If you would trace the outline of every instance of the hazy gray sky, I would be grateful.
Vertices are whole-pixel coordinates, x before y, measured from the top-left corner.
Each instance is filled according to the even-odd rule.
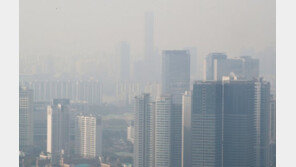
[[[181,49],[188,46],[194,46],[198,48],[198,53],[204,55],[211,51],[224,51],[230,54],[230,56],[236,56],[243,49],[253,48],[257,53],[263,50],[267,47],[275,47],[275,0],[22,0],[20,4],[20,55],[41,54],[57,54],[64,55],[107,52],[113,52],[117,43],[123,40],[130,42],[132,55],[144,54],[144,21],[146,11],[153,11],[155,18],[154,34],[155,44],[159,50],[166,49]]]

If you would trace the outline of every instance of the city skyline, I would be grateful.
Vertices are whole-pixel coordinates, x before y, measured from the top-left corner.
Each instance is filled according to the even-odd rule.
[[[73,166],[148,167],[191,167],[195,166],[210,167],[248,167],[276,167],[276,100],[275,29],[275,0],[270,1],[264,0],[259,2],[254,0],[239,2],[234,0],[220,1],[190,0],[186,2],[175,0],[155,1],[157,0],[139,2],[135,0],[120,1],[90,0],[83,2],[66,0],[62,1],[54,0],[49,2],[33,0],[20,3],[19,109],[19,166]]]

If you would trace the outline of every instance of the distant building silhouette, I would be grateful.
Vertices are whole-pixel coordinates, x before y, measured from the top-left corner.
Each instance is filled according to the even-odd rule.
[[[222,80],[223,76],[227,76],[231,73],[233,73],[241,80],[251,80],[254,78],[258,78],[259,76],[259,60],[253,58],[249,56],[244,56],[237,58],[227,58],[227,55],[223,53],[210,53],[206,58],[206,65],[205,63],[206,71],[206,80]]]
[[[129,43],[128,43],[124,41],[125,42],[121,42],[119,47],[120,53],[120,79],[123,81],[128,81],[130,78],[130,47]]]

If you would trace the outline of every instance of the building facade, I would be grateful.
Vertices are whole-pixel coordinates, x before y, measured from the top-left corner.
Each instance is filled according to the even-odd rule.
[[[154,166],[157,167],[171,167],[171,131],[170,133],[171,127],[171,97],[169,96],[161,96],[156,99],[155,106],[155,143],[154,162]]]
[[[25,87],[20,87],[19,90],[19,149],[21,150],[25,149],[30,146],[33,146],[33,112],[34,108],[33,99],[33,90],[29,89]]]
[[[134,166],[137,167],[147,167],[151,165],[150,162],[151,147],[150,138],[152,134],[151,133],[151,111],[149,106],[150,104],[150,95],[148,94],[143,94],[139,96],[136,96],[134,100],[134,104],[135,124],[135,129],[134,150]]]
[[[76,117],[75,130],[75,154],[80,156],[84,158],[95,158],[96,156],[96,118],[91,116],[82,116],[82,115]]]
[[[69,154],[70,146],[70,103],[69,99],[54,99],[52,105],[47,107],[47,152],[52,154],[53,159],[54,159],[59,156],[62,152],[67,155]]]

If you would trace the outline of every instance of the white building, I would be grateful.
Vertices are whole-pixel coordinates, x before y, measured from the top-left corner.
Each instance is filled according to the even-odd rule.
[[[95,158],[95,157],[100,155],[101,153],[101,147],[102,135],[101,130],[102,132],[101,125],[101,120],[93,116],[84,116],[80,115],[82,116],[77,116],[75,122],[75,154],[76,154],[84,158]]]
[[[131,142],[132,143],[134,143],[134,129],[135,131],[134,125],[134,121],[131,121],[130,125],[128,125],[127,130],[127,140]]]

